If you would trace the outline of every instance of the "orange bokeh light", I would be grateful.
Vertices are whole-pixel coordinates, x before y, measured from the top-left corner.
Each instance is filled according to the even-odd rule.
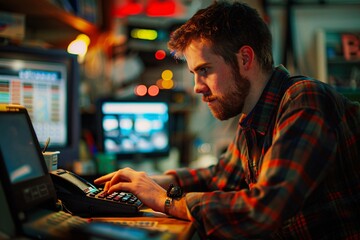
[[[139,85],[135,87],[135,94],[139,96],[145,96],[147,92],[147,87],[144,85]]]
[[[151,85],[153,86],[150,86],[148,90],[148,94],[151,96],[157,96],[159,93],[159,87],[155,85]]]

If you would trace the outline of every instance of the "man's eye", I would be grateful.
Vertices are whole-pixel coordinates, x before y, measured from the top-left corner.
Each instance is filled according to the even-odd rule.
[[[205,68],[200,68],[199,72],[200,72],[201,75],[206,75],[208,71],[208,68],[203,67]]]

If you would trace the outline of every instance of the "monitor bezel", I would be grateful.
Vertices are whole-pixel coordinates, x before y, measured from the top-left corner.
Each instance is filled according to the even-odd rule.
[[[6,165],[0,150],[0,177],[2,186],[6,195],[7,202],[15,222],[18,225],[27,220],[27,216],[37,209],[47,209],[54,210],[56,206],[57,197],[55,189],[42,154],[40,145],[37,138],[30,118],[25,108],[20,106],[12,106],[6,111],[0,110],[0,118],[7,114],[15,114],[22,115],[27,121],[37,155],[41,165],[42,175],[28,180],[12,183],[8,172],[7,171]],[[27,200],[24,193],[41,185],[46,187],[48,194],[31,201]]]
[[[150,159],[154,160],[160,158],[169,156],[172,144],[171,133],[171,128],[172,120],[170,112],[170,105],[168,100],[164,98],[160,97],[155,98],[147,97],[131,97],[129,98],[105,98],[99,99],[96,105],[96,113],[97,117],[96,121],[98,136],[98,141],[97,145],[101,153],[106,153],[104,150],[104,137],[103,133],[102,120],[104,116],[102,110],[102,106],[106,103],[162,103],[167,105],[168,113],[168,121],[166,126],[168,137],[168,147],[163,151],[150,152],[124,153],[109,153],[115,155],[117,160],[120,161],[132,160],[133,161],[141,161],[145,159]]]
[[[68,141],[65,146],[57,145],[50,142],[48,149],[48,151],[60,151],[58,166],[64,168],[71,166],[72,162],[78,159],[79,155],[80,131],[79,89],[79,65],[76,55],[70,54],[63,50],[57,49],[51,49],[37,48],[14,46],[0,46],[0,58],[7,59],[15,59],[33,61],[37,61],[53,63],[61,63],[66,65],[68,70],[67,75],[66,97],[67,101],[66,105],[67,113],[67,135]],[[42,148],[44,144],[40,144]]]

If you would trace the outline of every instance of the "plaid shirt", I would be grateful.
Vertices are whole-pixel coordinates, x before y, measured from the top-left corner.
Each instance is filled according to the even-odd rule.
[[[208,168],[196,169],[183,168],[176,171],[169,171],[168,174],[175,174],[186,193],[186,203],[200,236],[210,238],[218,238],[313,239],[360,239],[360,107],[340,95],[329,86],[316,80],[305,77],[290,77],[288,72],[283,66],[279,66],[274,71],[259,101],[250,114],[241,116],[235,138],[217,164]]]

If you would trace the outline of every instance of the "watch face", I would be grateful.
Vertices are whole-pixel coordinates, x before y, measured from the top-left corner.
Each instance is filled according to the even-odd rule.
[[[169,187],[168,191],[167,192],[167,196],[171,198],[179,198],[183,195],[183,191],[182,190],[179,186],[174,186],[172,183]]]

